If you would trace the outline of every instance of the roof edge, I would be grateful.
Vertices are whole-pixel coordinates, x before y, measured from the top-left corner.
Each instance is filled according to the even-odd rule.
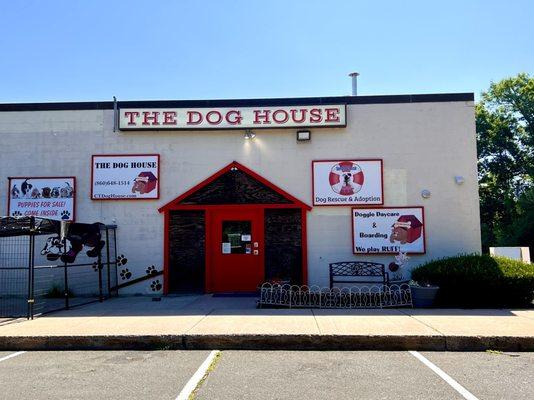
[[[233,99],[205,100],[154,100],[132,101],[118,101],[118,106],[123,108],[190,107],[194,108],[213,107],[241,107],[310,105],[333,104],[380,104],[403,103],[444,102],[455,102],[474,101],[474,92],[460,93],[420,94],[390,95],[352,96],[281,98]],[[65,102],[21,103],[0,103],[0,112],[21,111],[53,111],[76,110],[108,110],[113,109],[114,101],[96,101],[94,102]]]

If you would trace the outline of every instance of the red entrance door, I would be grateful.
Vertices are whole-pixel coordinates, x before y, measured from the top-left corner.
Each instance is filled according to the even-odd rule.
[[[239,207],[240,209],[211,210],[209,250],[211,255],[208,287],[213,292],[254,292],[264,279],[264,256],[263,209],[249,209]]]

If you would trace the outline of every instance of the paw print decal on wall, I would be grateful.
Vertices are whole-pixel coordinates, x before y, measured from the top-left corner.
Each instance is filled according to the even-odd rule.
[[[149,275],[156,274],[158,272],[155,267],[154,265],[151,266],[146,269],[146,274]]]
[[[121,276],[122,280],[127,280],[131,278],[132,274],[129,270],[128,268],[124,268],[126,269],[122,269],[120,273],[120,278]]]
[[[70,218],[70,212],[66,210],[65,210],[61,212],[61,219],[64,220],[69,220]]]
[[[19,211],[14,211],[12,214],[13,217],[17,217],[22,216],[22,213]]]
[[[92,267],[95,272],[99,270],[99,267],[97,262],[93,262]],[[103,269],[103,264],[101,264],[100,267],[100,269]]]
[[[161,280],[154,280],[150,285],[151,290],[155,292],[158,291],[160,291],[162,289],[162,285],[160,281]]]
[[[121,266],[125,265],[128,261],[122,253],[121,255],[117,257],[117,266]]]

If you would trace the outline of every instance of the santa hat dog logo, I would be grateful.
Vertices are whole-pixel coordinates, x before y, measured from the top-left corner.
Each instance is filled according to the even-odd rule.
[[[401,215],[398,219],[392,226],[392,231],[390,237],[390,242],[393,243],[396,241],[400,241],[401,244],[412,243],[421,237],[423,225],[416,216],[412,215]]]
[[[132,189],[132,193],[136,193],[143,194],[149,193],[156,188],[157,179],[153,173],[149,171],[145,172],[141,172],[134,180],[134,183]]]
[[[345,196],[354,195],[360,191],[364,182],[364,173],[359,165],[350,161],[344,161],[346,162],[341,162],[333,166],[329,175],[329,182],[333,191],[338,194]]]

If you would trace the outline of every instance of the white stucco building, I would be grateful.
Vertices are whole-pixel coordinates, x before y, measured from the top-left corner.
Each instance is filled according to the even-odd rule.
[[[328,286],[328,264],[335,261],[366,260],[389,264],[398,250],[410,253],[408,269],[428,259],[481,251],[473,93],[458,94],[189,101],[145,101],[62,103],[0,104],[0,174],[5,183],[0,193],[0,208],[6,213],[42,212],[40,205],[31,208],[32,193],[21,193],[20,182],[49,177],[75,177],[74,210],[68,215],[59,210],[56,218],[75,218],[77,222],[117,223],[119,253],[128,257],[129,278],[120,280],[122,293],[186,292],[191,291],[218,292],[251,291],[263,280],[279,280]],[[143,281],[129,285],[128,281],[145,276],[151,266],[164,274],[157,277],[162,287]],[[53,199],[42,187],[33,200]]]

